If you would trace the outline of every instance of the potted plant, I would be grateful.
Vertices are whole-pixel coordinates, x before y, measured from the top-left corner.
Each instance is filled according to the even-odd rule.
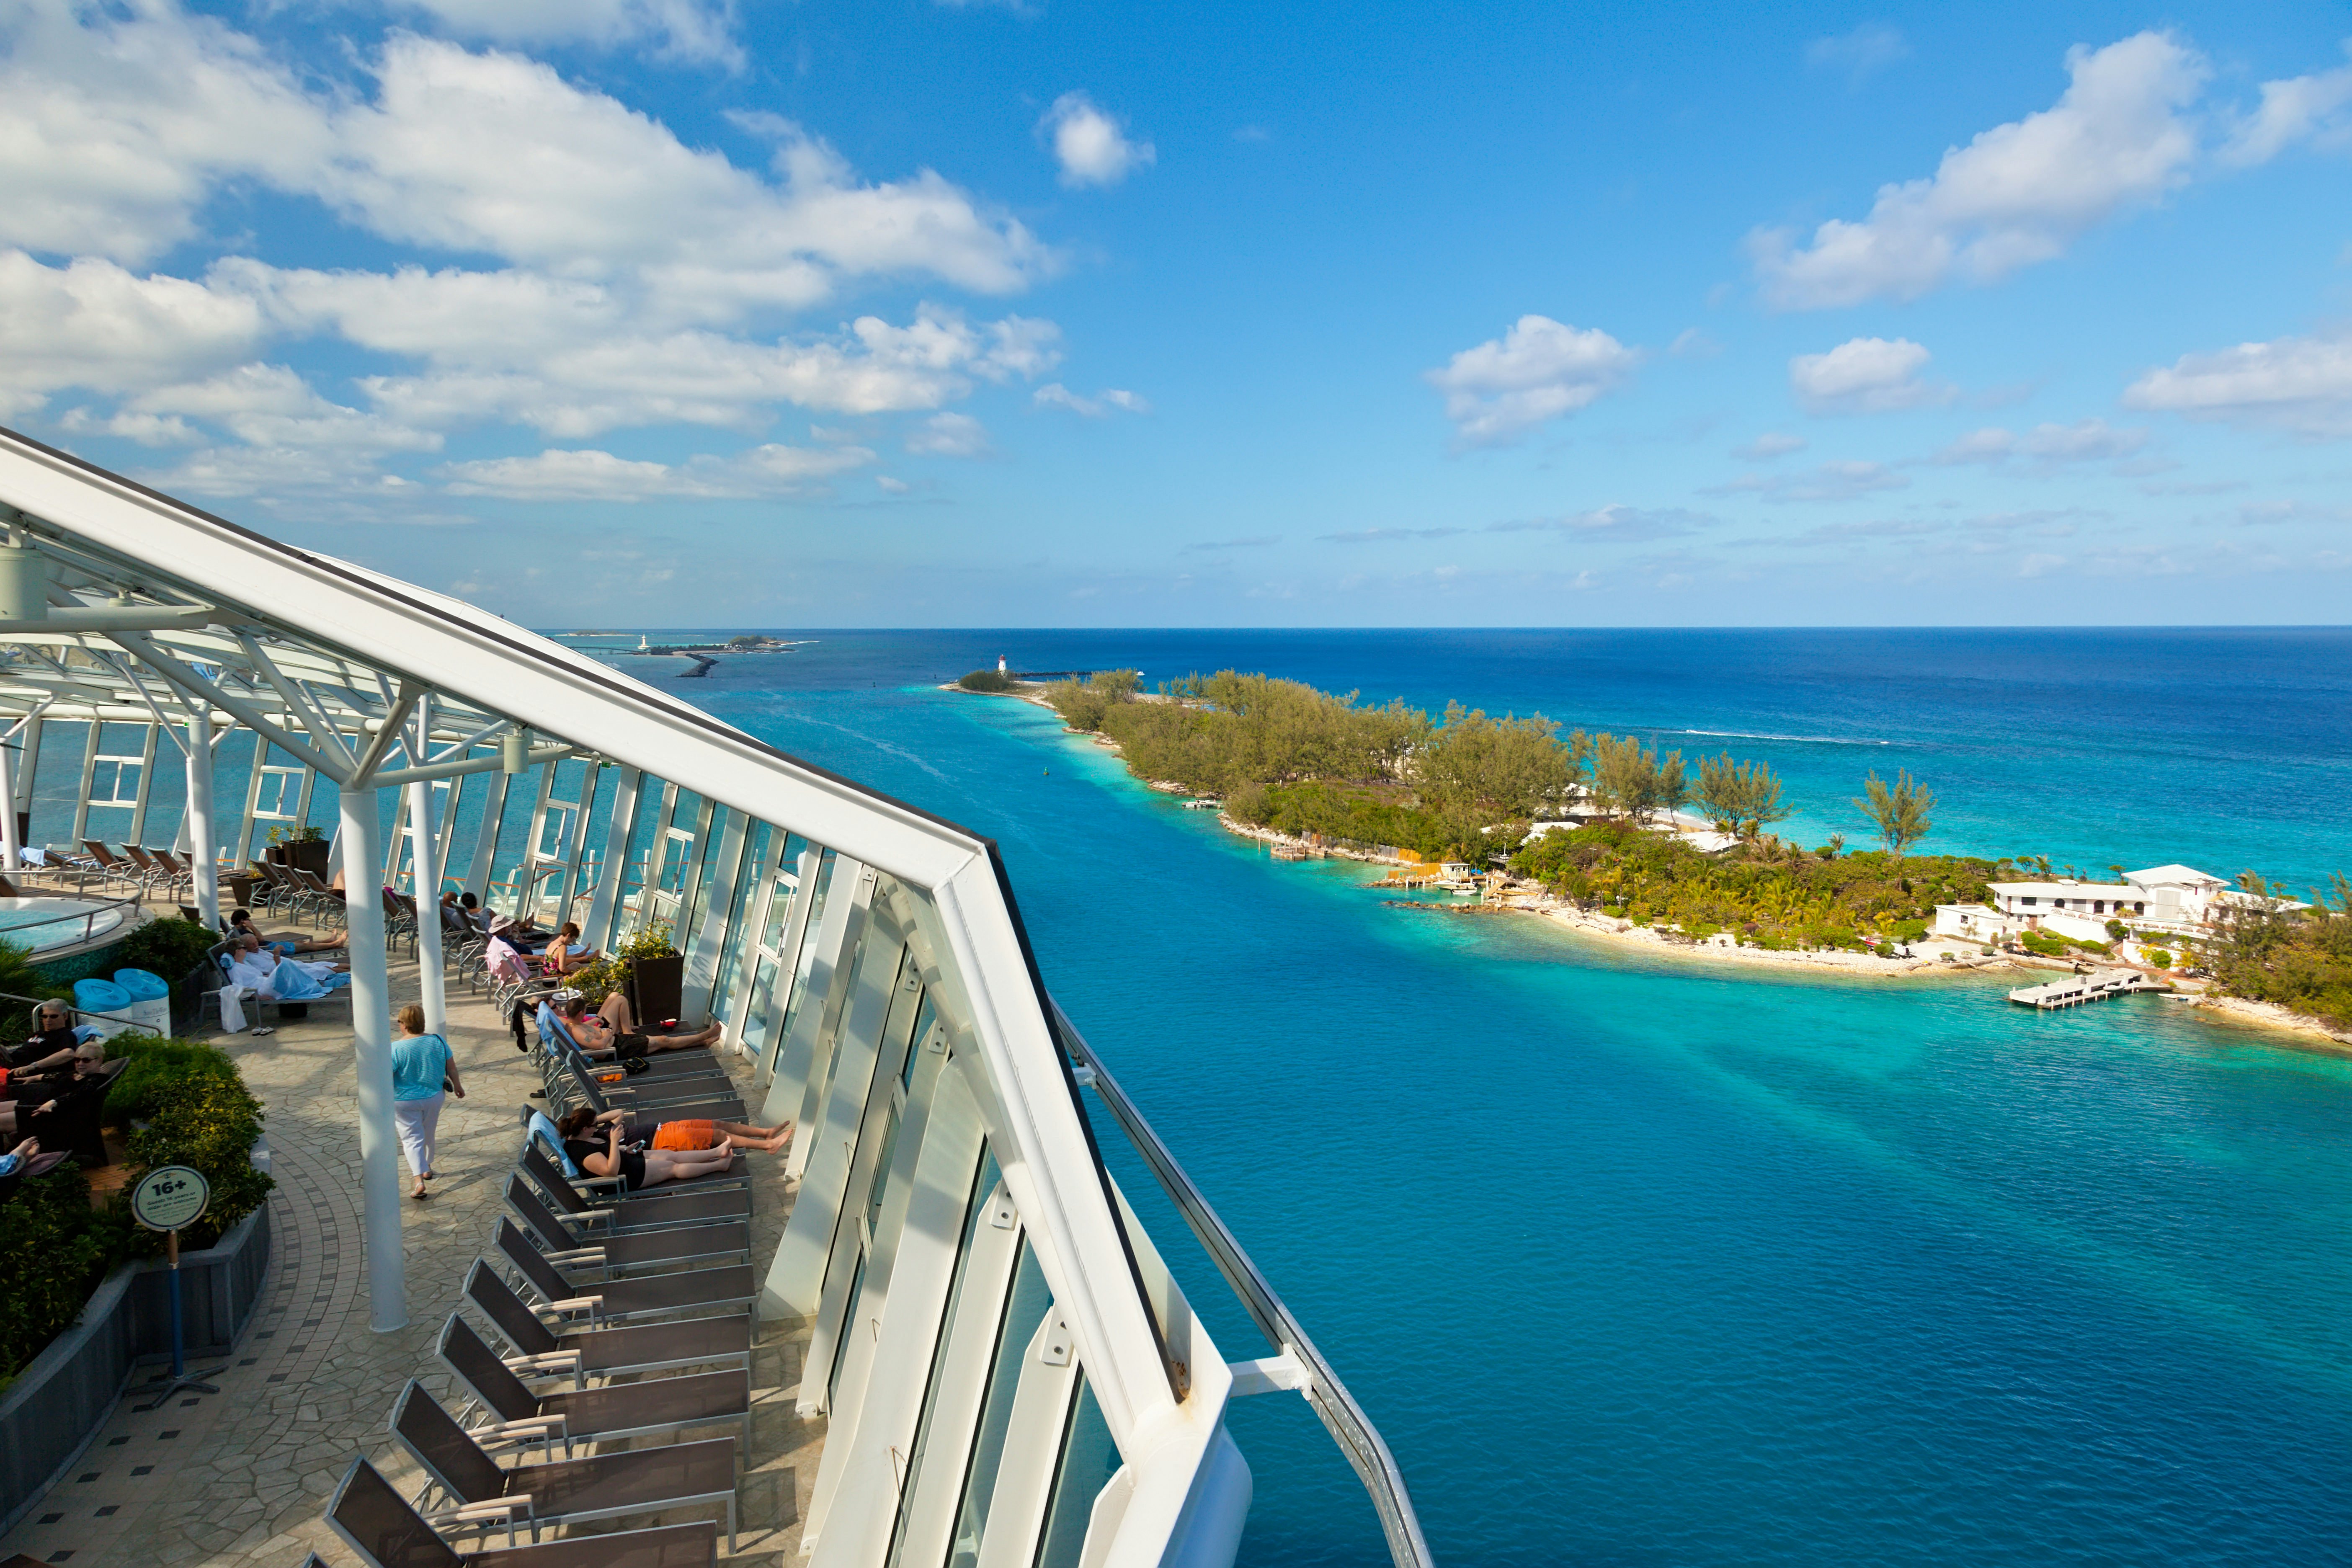
[[[683,1002],[683,956],[674,945],[670,926],[658,921],[617,946],[616,955],[626,963],[625,991],[640,1029],[654,1029],[680,1014]]]

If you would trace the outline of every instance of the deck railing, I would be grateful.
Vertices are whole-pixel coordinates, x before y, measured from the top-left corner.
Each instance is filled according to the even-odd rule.
[[[1054,1018],[1063,1044],[1082,1068],[1080,1081],[1095,1089],[1268,1342],[1277,1352],[1291,1355],[1307,1370],[1308,1381],[1301,1392],[1362,1480],[1381,1521],[1396,1568],[1433,1568],[1433,1562],[1400,1469],[1382,1438],[1295,1318],[1171,1152],[1094,1053],[1057,1003],[1053,1004]]]

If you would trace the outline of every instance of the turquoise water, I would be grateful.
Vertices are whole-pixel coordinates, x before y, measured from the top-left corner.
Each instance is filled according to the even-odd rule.
[[[2352,1061],[2294,1050],[2150,997],[2036,1017],[2004,1005],[1997,979],[1885,983],[1772,975],[1620,952],[1528,921],[1391,910],[1341,864],[1282,865],[1130,782],[1113,759],[1024,704],[932,692],[915,678],[997,651],[959,634],[866,634],[803,655],[744,661],[675,689],[799,754],[999,837],[1047,980],[1299,1314],[1397,1451],[1442,1563],[2340,1563],[2352,1515]],[[1259,1486],[1242,1559],[1257,1565],[1375,1563],[1385,1555],[1360,1489],[1300,1401],[1267,1395],[1231,1416]],[[2325,793],[2347,731],[2342,709],[2239,714],[2248,767],[2270,818],[2300,825],[2315,870],[2340,847],[2341,808]],[[1230,1357],[1263,1354],[1255,1333],[1107,1128],[1115,1164]],[[1952,698],[1913,705],[1906,733],[1987,733],[1998,721]],[[2244,831],[2212,806],[2170,826],[2227,845]],[[2341,682],[2341,668],[2307,659],[2296,679]]]

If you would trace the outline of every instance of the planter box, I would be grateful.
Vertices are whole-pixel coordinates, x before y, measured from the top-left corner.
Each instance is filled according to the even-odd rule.
[[[640,1032],[659,1029],[665,1020],[680,1016],[683,1005],[684,956],[677,953],[663,957],[630,959],[627,990]]]
[[[140,1362],[170,1358],[166,1265],[157,1259],[122,1265],[99,1284],[77,1325],[59,1335],[0,1394],[0,1533],[9,1530],[80,1457],[109,1415]],[[228,1354],[260,1300],[270,1257],[269,1209],[266,1203],[209,1249],[183,1253],[181,1268],[186,1354],[191,1361]]]

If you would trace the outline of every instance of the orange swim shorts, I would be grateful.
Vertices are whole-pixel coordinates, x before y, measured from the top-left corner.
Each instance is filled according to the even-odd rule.
[[[715,1121],[708,1120],[686,1120],[662,1122],[658,1127],[651,1146],[656,1150],[677,1151],[707,1150],[715,1146],[718,1135]]]

